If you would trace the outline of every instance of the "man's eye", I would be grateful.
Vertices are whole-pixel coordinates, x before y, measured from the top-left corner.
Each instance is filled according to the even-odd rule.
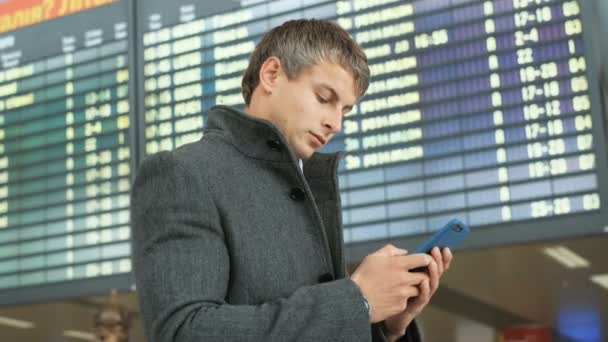
[[[316,96],[319,103],[324,104],[328,103],[329,101],[322,97],[317,95],[318,96]]]

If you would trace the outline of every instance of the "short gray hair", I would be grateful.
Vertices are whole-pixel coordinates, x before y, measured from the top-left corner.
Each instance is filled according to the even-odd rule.
[[[247,105],[249,105],[254,90],[259,83],[259,72],[262,65],[269,57],[274,56],[279,59],[288,79],[293,79],[305,68],[325,61],[340,65],[353,76],[359,97],[363,95],[368,88],[370,73],[367,58],[363,50],[350,36],[345,30],[331,21],[312,19],[289,20],[265,34],[252,53],[249,64],[243,76],[242,83],[242,94]]]

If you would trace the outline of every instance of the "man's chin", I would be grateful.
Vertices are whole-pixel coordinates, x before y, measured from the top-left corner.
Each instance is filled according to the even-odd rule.
[[[305,149],[307,150],[296,151],[296,155],[298,159],[304,160],[309,158],[314,154],[315,150],[313,149]]]

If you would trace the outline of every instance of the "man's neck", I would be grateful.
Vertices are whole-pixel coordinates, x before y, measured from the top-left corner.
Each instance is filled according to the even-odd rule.
[[[245,106],[244,110],[243,111],[247,114],[249,115],[260,119],[269,120],[268,113],[270,112],[269,108],[268,108],[257,101],[257,99],[252,98],[250,104]]]
[[[260,106],[258,104],[257,106],[252,102],[244,108],[243,112],[249,115],[260,119],[264,119],[270,121],[266,116],[262,114],[266,112],[267,111],[260,110]],[[298,158],[298,162],[299,166],[303,173],[303,160]]]

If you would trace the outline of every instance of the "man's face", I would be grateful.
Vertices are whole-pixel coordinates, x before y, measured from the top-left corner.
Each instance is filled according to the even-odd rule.
[[[355,82],[351,74],[338,65],[324,61],[316,65],[303,69],[298,76],[289,81],[285,74],[281,71],[271,97],[271,108],[268,119],[274,123],[284,136],[298,158],[307,159],[317,150],[323,147],[341,128],[343,115],[351,110],[357,99],[357,94],[355,90]]]

